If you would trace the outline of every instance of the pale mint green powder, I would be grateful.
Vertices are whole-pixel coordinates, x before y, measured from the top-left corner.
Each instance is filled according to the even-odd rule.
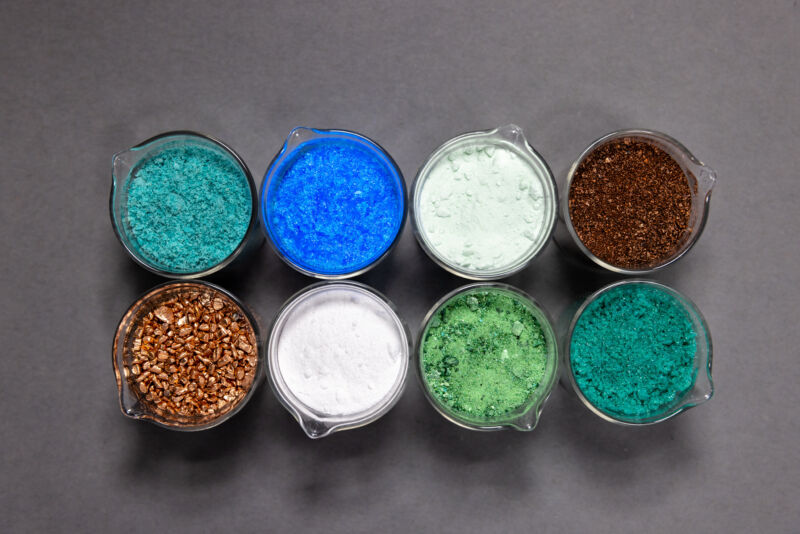
[[[553,200],[545,186],[545,176],[520,150],[508,143],[490,139],[470,138],[448,147],[422,171],[417,217],[421,232],[435,254],[447,263],[468,271],[485,272],[501,271],[517,264],[543,246],[549,226]]]

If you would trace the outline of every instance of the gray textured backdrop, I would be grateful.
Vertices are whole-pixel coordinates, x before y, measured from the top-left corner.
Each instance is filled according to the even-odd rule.
[[[673,532],[800,531],[799,374],[797,320],[800,315],[798,128],[800,120],[800,46],[797,2],[569,2],[533,3],[477,2],[7,2],[0,4],[0,221],[1,339],[0,531],[227,531],[466,532]],[[618,428],[595,418],[563,388],[556,389],[535,432],[469,433],[446,422],[427,405],[414,379],[396,408],[376,424],[318,441],[309,441],[264,387],[241,414],[217,429],[193,435],[174,433],[123,418],[118,409],[109,348],[117,320],[137,294],[161,281],[132,264],[114,238],[107,213],[111,155],[161,131],[188,127],[218,136],[239,150],[258,180],[287,133],[295,125],[354,129],[372,137],[389,149],[410,182],[419,164],[439,143],[462,131],[488,128],[517,122],[559,176],[588,142],[613,129],[641,126],[669,132],[719,172],[709,225],[695,250],[657,277],[693,298],[708,318],[714,341],[717,393],[712,402],[664,424],[642,429]],[[361,280],[388,294],[415,332],[425,312],[438,297],[463,282],[439,269],[419,251],[408,225],[393,256]],[[312,281],[287,268],[264,246],[251,262],[212,279],[242,297],[260,316],[263,329],[285,298]],[[507,281],[529,291],[557,316],[576,296],[610,280],[570,266],[552,244],[532,266]]]

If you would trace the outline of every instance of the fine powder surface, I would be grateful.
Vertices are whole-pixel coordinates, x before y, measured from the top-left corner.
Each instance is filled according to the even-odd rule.
[[[327,415],[354,415],[376,407],[387,397],[404,367],[404,338],[390,309],[376,298],[350,288],[333,288],[313,294],[294,308],[288,315],[277,346],[278,367],[288,389],[307,407]]]
[[[600,410],[611,415],[632,418],[644,418],[658,415],[672,408],[694,384],[697,372],[694,366],[696,348],[696,334],[690,317],[675,297],[657,287],[633,284],[620,286],[610,290],[591,303],[582,313],[575,326],[570,345],[571,367],[576,383],[588,401]]]
[[[544,196],[543,177],[531,164],[509,147],[499,143],[472,141],[456,144],[445,152],[433,163],[421,187],[418,205],[421,230],[436,253],[450,263],[468,270],[479,271],[495,271],[514,265],[534,249],[541,247],[546,224],[547,200]]]
[[[423,377],[434,397],[455,412],[469,419],[498,420],[533,400],[537,390],[544,380],[549,349],[541,325],[527,307],[517,298],[504,291],[496,290],[477,290],[463,293],[450,300],[430,319],[421,348]]]
[[[199,144],[175,143],[166,146],[137,165],[131,172],[126,185],[127,198],[124,207],[130,239],[137,252],[154,266],[168,271],[181,273],[196,272],[210,268],[228,257],[242,241],[249,226],[252,210],[252,198],[249,183],[241,168],[230,158],[212,149]]]
[[[590,153],[577,167],[569,192],[569,209],[571,221],[580,240],[595,256],[612,265],[624,268],[641,268],[659,264],[671,257],[686,240],[690,231],[689,225],[692,201],[689,181],[678,163],[662,149],[648,142],[626,138],[602,145]]]
[[[270,188],[267,204],[267,215],[275,245],[292,261],[305,269],[325,274],[336,274],[352,272],[370,264],[389,248],[400,229],[404,211],[402,187],[387,161],[371,150],[352,140],[323,138],[300,145],[278,171]]]

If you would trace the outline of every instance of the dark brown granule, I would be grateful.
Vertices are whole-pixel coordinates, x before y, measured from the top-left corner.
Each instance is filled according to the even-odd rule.
[[[254,330],[238,306],[224,294],[210,289],[190,289],[165,300],[133,324],[124,365],[124,373],[130,386],[149,411],[166,419],[186,423],[213,419],[231,410],[246,396],[255,378],[258,359],[258,352]]]
[[[648,142],[631,138],[609,141],[592,151],[579,165],[573,177],[569,192],[569,212],[572,225],[583,244],[596,256],[607,263],[622,268],[636,269],[658,265],[674,254],[690,233],[691,193],[689,179],[676,161],[662,149]]]

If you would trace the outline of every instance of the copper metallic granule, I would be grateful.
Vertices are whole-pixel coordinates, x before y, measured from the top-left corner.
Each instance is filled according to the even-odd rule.
[[[247,394],[255,378],[258,360],[256,337],[252,326],[237,304],[225,295],[210,289],[187,289],[159,303],[153,310],[139,318],[131,327],[130,339],[125,357],[124,374],[145,408],[160,416],[184,421],[216,418],[234,408]]]

